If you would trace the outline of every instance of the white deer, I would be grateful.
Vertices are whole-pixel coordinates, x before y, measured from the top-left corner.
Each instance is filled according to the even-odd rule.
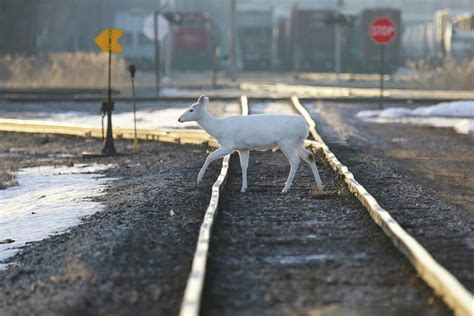
[[[196,121],[201,127],[218,141],[220,147],[208,156],[197,177],[197,183],[201,181],[207,168],[211,162],[234,152],[238,150],[242,171],[242,183],[241,192],[245,192],[247,188],[247,170],[250,150],[265,150],[279,147],[289,161],[291,166],[290,172],[282,193],[286,193],[290,188],[298,167],[300,158],[304,160],[310,167],[319,190],[323,188],[321,180],[312,154],[304,148],[304,141],[308,135],[308,128],[302,116],[288,115],[269,115],[263,114],[244,116],[234,116],[221,119],[212,117],[205,108],[209,102],[209,97],[201,96],[196,103],[192,104],[178,120],[180,122]]]

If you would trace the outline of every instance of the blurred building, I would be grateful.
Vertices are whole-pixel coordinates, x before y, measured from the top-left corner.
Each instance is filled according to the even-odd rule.
[[[152,13],[158,1],[140,0],[128,1],[122,0],[0,0],[0,55],[9,54],[45,54],[49,52],[68,51],[88,51],[97,49],[92,39],[99,33],[102,28],[113,25],[114,18],[117,12],[137,7],[147,9]]]
[[[136,8],[152,12],[162,5],[181,11],[199,11],[206,12],[215,23],[221,35],[228,34],[229,24],[229,8],[230,0],[75,0],[0,0],[0,54],[44,54],[51,51],[96,50],[93,40],[94,36],[104,27],[113,26],[114,20],[118,13]],[[426,22],[431,20],[435,11],[446,8],[453,12],[474,11],[474,6],[472,0],[343,0],[342,13],[356,14],[365,8],[381,7],[401,8],[404,23]],[[332,6],[336,4],[336,0],[236,0],[237,8],[248,5],[263,5],[273,10],[274,14],[284,16],[289,14],[292,5],[296,2]],[[225,51],[228,41],[222,36],[222,47]]]
[[[381,6],[396,8],[401,10],[404,21],[409,24],[416,23],[426,22],[432,19],[435,12],[442,9],[448,9],[454,13],[465,12],[474,12],[474,5],[472,0],[344,0],[342,9],[344,13],[353,14],[360,12],[363,8],[369,8]]]

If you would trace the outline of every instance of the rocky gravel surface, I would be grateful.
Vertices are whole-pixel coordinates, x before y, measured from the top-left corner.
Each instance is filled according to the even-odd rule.
[[[120,178],[109,185],[104,196],[97,199],[105,205],[105,210],[83,219],[80,225],[63,234],[56,235],[42,241],[30,243],[9,261],[16,263],[0,273],[0,315],[132,315],[172,315],[177,314],[189,271],[196,238],[201,220],[209,199],[213,180],[217,175],[219,169],[216,163],[209,170],[204,183],[195,186],[195,178],[206,154],[206,148],[149,142],[141,144],[142,152],[138,155],[128,155],[115,158],[85,160],[79,155],[82,151],[100,147],[99,140],[57,136],[1,133],[0,144],[1,160],[17,168],[41,165],[58,165],[91,162],[116,163],[117,167],[106,172],[107,176]],[[128,142],[119,141],[116,145],[119,152],[127,153]]]
[[[292,188],[286,195],[280,193],[289,170],[289,164],[280,152],[251,152],[248,193],[240,193],[241,177],[238,159],[232,159],[229,177],[219,205],[219,212],[212,241],[202,308],[202,315],[448,315],[452,314],[419,277],[407,260],[394,247],[378,226],[373,223],[366,211],[347,189],[342,181],[323,160],[321,155],[317,154],[317,164],[326,187],[323,191],[317,189],[308,167],[301,163]]]
[[[349,167],[357,179],[401,225],[405,229],[423,245],[439,262],[459,279],[468,290],[474,291],[474,182],[474,140],[472,136],[458,134],[450,129],[445,129],[397,124],[380,124],[364,122],[354,117],[358,111],[377,108],[378,104],[340,103],[319,103],[306,105],[309,110],[317,109],[319,114],[313,116],[323,131],[323,138],[331,140],[329,146],[340,160]],[[336,139],[343,139],[347,144],[342,144]],[[417,107],[415,103],[407,107]]]

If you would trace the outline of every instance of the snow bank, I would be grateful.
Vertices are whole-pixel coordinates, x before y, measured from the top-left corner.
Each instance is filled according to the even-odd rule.
[[[474,134],[474,120],[471,120],[465,119],[455,125],[455,127],[454,127],[457,132],[461,134]]]
[[[173,107],[162,109],[151,109],[141,110],[136,112],[137,124],[137,129],[180,128],[200,128],[196,122],[188,122],[182,123],[178,122],[178,118],[186,111],[187,107]],[[46,121],[78,126],[93,127],[100,127],[102,118],[100,114],[92,114],[88,112],[67,111],[58,113],[40,112],[36,114],[41,120]],[[124,128],[134,128],[134,123],[133,112],[114,112],[112,118],[113,127]],[[220,117],[227,117],[239,114],[240,104],[229,103],[224,106],[207,109],[213,116]],[[106,124],[106,118],[104,118],[104,124]]]
[[[165,87],[160,89],[160,95],[165,96],[182,96],[191,92],[191,90],[177,88],[171,87]]]
[[[447,102],[441,103],[437,105],[425,107],[419,107],[415,109],[411,112],[411,115],[418,116],[428,116],[451,117],[474,117],[474,101],[457,101],[453,102]]]
[[[405,124],[425,125],[435,127],[453,128],[460,134],[474,134],[474,101],[456,101],[452,102],[446,102],[431,106],[418,107],[412,110],[407,108],[395,107],[383,110],[361,111],[356,114],[357,117],[364,120],[380,123],[393,123],[393,122]]]
[[[89,199],[101,195],[105,184],[112,179],[94,173],[111,167],[112,165],[91,164],[91,165],[80,164],[73,167],[39,167],[22,169],[16,176],[20,186],[0,190],[0,240],[13,239],[14,243],[0,244],[0,268],[2,268],[1,262],[7,258],[13,256],[26,242],[42,240],[52,234],[63,232],[73,225],[77,225],[82,217],[96,212],[102,209],[102,205]]]
[[[389,108],[385,110],[373,110],[361,111],[357,113],[357,117],[364,119],[377,118],[375,117],[388,118],[396,118],[410,115],[411,111],[410,109],[398,107],[392,107],[394,108]]]
[[[185,108],[170,108],[166,109],[153,111],[136,111],[137,124],[137,128],[142,129],[171,128],[196,128],[199,126],[194,122],[179,123],[178,119],[185,110]],[[49,117],[44,118],[44,120],[54,122],[66,122],[70,124],[82,126],[99,127],[101,126],[101,115],[93,115],[83,112],[64,112],[66,113],[53,114],[49,114]],[[120,128],[134,128],[133,112],[126,112],[124,113],[114,113],[112,119],[113,126]],[[104,124],[106,124],[106,117],[104,120]]]
[[[252,113],[257,114],[292,114],[297,115],[298,113],[293,110],[293,108],[288,106],[288,103],[282,102],[256,102],[251,105],[251,107]]]

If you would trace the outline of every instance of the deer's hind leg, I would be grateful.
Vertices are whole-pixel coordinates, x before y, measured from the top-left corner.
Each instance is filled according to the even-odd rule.
[[[298,156],[303,160],[309,165],[311,169],[316,183],[319,189],[321,189],[324,187],[321,180],[317,167],[314,160],[315,160],[313,154],[307,150],[305,149],[303,144],[301,144],[297,151]]]
[[[281,145],[280,148],[290,163],[291,166],[289,175],[286,182],[285,186],[282,191],[282,193],[287,193],[289,190],[291,186],[299,164],[299,158],[297,154],[296,155],[296,150],[297,149],[292,146],[286,145]]]

